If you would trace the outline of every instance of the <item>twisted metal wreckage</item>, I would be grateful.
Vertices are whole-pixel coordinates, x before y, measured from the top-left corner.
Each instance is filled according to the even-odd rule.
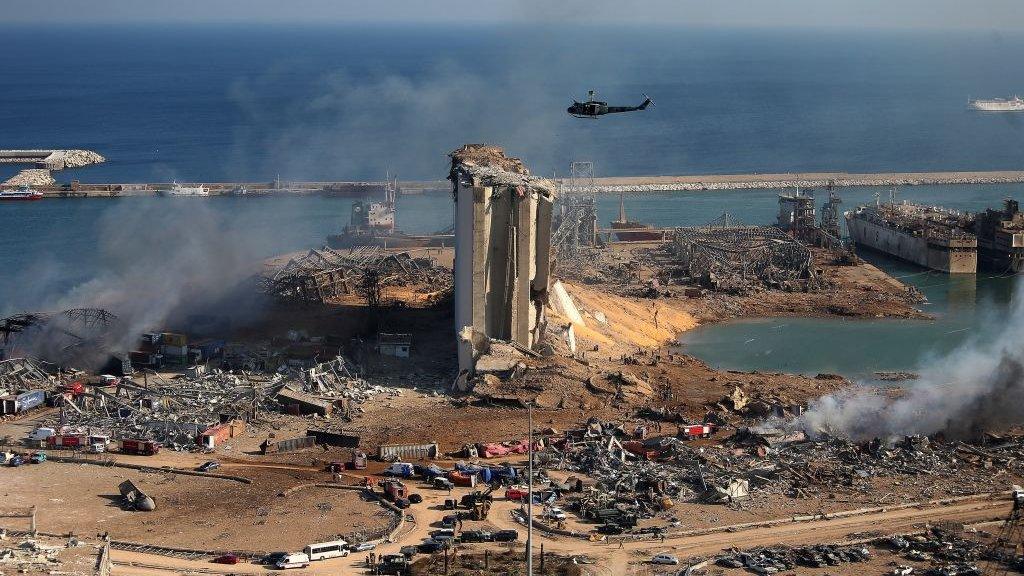
[[[443,291],[451,286],[452,281],[450,272],[438,266],[432,258],[414,256],[412,251],[393,253],[377,246],[363,246],[344,253],[330,248],[312,249],[307,254],[292,259],[259,279],[262,292],[281,302],[305,304],[322,303],[348,295],[363,295],[378,293],[381,287],[426,283]]]
[[[815,280],[810,250],[777,227],[745,225],[726,213],[703,226],[675,229],[669,249],[677,258],[686,275],[691,279],[714,289],[741,289],[759,281],[765,286],[774,287],[796,280]]]

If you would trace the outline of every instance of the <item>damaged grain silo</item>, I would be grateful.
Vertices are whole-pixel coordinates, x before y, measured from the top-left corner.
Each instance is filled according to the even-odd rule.
[[[487,145],[465,145],[450,154],[452,183],[456,209],[455,220],[456,243],[455,266],[455,327],[463,344],[460,348],[460,370],[471,371],[475,346],[468,345],[491,339],[507,340],[522,347],[533,347],[539,340],[546,326],[544,308],[549,282],[551,254],[550,237],[554,186],[550,181],[532,176],[519,159],[507,157],[501,148]]]

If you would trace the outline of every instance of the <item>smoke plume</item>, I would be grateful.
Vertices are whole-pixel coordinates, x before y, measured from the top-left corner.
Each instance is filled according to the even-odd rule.
[[[69,350],[80,368],[96,369],[111,353],[120,354],[135,349],[142,332],[184,328],[189,315],[211,313],[236,320],[248,318],[257,308],[252,284],[248,281],[258,269],[259,256],[254,252],[253,232],[231,227],[225,216],[208,207],[209,200],[183,198],[154,201],[127,199],[105,213],[96,224],[102,231],[97,247],[98,261],[90,277],[61,294],[40,300],[37,304],[38,311],[52,314],[66,309],[87,308],[105,309],[117,317],[102,336],[103,350]],[[93,327],[82,334],[83,327],[58,316],[41,331],[28,333],[16,343],[20,354],[36,355],[52,361],[68,360],[57,353],[63,348],[61,333],[89,337],[98,336],[99,328]]]
[[[991,336],[972,339],[945,356],[927,361],[919,368],[920,378],[899,397],[894,398],[873,387],[856,387],[823,397],[814,402],[803,416],[790,423],[790,427],[813,432],[826,432],[859,440],[874,438],[892,438],[904,435],[944,433],[948,438],[970,438],[988,430],[996,431],[1024,423],[1024,313],[1024,285],[1019,283],[1007,315],[1002,317],[1003,323]]]

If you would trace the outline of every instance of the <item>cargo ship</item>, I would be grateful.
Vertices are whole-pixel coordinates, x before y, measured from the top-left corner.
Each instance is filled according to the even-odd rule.
[[[850,238],[857,246],[871,249],[926,268],[952,274],[972,274],[977,272],[978,252],[978,239],[966,230],[970,216],[939,207],[932,207],[905,202],[899,203],[880,204],[876,201],[875,206],[860,206],[855,210],[844,213]]]
[[[974,221],[973,231],[977,238],[978,246],[978,264],[981,269],[1002,274],[1015,274],[1021,271],[1024,260],[1024,216],[1019,209],[1019,203],[1015,200],[1006,198],[1002,210],[989,209],[977,215]]]
[[[15,190],[0,190],[0,201],[31,201],[40,200],[44,197],[43,193],[32,189],[27,185],[23,185]]]
[[[979,99],[969,100],[968,105],[975,110],[984,111],[1008,112],[1024,111],[1024,100],[1017,96],[1012,97],[1014,98],[1006,99],[999,98],[993,99]]]
[[[432,235],[410,235],[396,229],[396,197],[399,188],[397,178],[392,181],[389,176],[387,184],[383,188],[384,202],[366,202],[358,199],[352,203],[349,224],[343,228],[342,233],[328,236],[327,241],[329,247],[338,249],[351,248],[362,246],[377,246],[385,248],[402,248],[454,246],[454,233],[439,233]]]
[[[616,238],[620,241],[659,241],[664,239],[664,232],[655,229],[650,225],[628,219],[624,206],[624,194],[620,193],[620,202],[618,219],[611,221],[611,227],[615,232]]]

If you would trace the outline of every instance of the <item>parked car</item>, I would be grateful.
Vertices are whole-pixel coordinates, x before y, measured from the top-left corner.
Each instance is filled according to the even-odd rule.
[[[597,527],[597,532],[601,534],[610,535],[618,535],[623,533],[624,529],[620,526],[612,523],[607,523],[609,524],[604,524]]]
[[[430,532],[429,535],[433,538],[440,536],[454,536],[454,530],[450,528],[440,528],[442,529],[437,529]]]
[[[20,454],[16,454],[10,458],[8,466],[12,467],[16,467],[20,466],[24,463],[24,459]]]
[[[211,561],[214,563],[223,564],[229,564],[233,565],[239,563],[239,557],[233,554],[227,554],[215,558]]]
[[[47,460],[47,456],[45,452],[33,452],[30,456],[29,463],[35,464],[39,464],[44,462]]]
[[[493,536],[490,532],[479,530],[472,530],[470,531],[465,531],[460,534],[460,541],[464,543],[475,542],[488,542],[493,541]]]
[[[550,507],[545,513],[545,517],[552,519],[561,521],[566,520],[567,516],[563,510],[557,507]]]
[[[526,499],[528,496],[528,488],[520,486],[512,486],[505,490],[505,497],[507,500],[520,501]]]
[[[400,549],[400,553],[407,558],[411,558],[416,555],[419,551],[417,546],[413,545],[404,546]]]
[[[279,552],[273,552],[263,557],[262,564],[267,565],[276,565],[280,561],[286,558],[289,554],[289,552],[277,551]]]
[[[218,469],[221,465],[216,461],[211,460],[204,463],[197,468],[197,471],[202,472],[209,472]]]
[[[679,559],[675,556],[670,554],[662,553],[653,556],[650,562],[653,564],[672,565],[679,565]]]
[[[0,464],[9,464],[10,460],[16,455],[11,452],[0,452]]]
[[[518,540],[518,532],[515,530],[499,530],[493,534],[493,541],[498,542],[510,542]]]
[[[376,544],[368,542],[364,542],[362,543],[349,545],[352,552],[362,552],[372,550],[376,547]]]
[[[433,487],[439,489],[448,490],[452,490],[454,487],[454,485],[449,479],[441,477],[437,477],[433,479]]]
[[[409,494],[408,499],[411,504],[418,504],[422,503],[423,499],[423,498],[420,494],[414,493],[414,494]]]
[[[443,544],[437,541],[431,539],[426,541],[422,543],[418,546],[418,551],[421,553],[432,553],[437,552],[443,549]]]
[[[450,514],[443,517],[441,521],[442,526],[451,527],[457,524],[460,517],[459,514]]]

